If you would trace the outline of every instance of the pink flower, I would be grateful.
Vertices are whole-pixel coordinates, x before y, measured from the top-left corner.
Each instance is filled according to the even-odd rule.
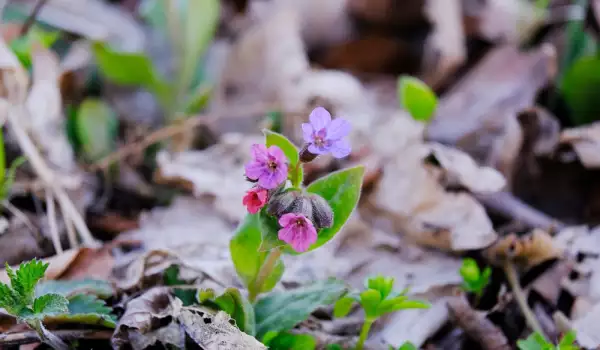
[[[330,113],[322,107],[317,107],[311,113],[309,117],[310,123],[302,123],[304,141],[306,142],[308,152],[317,155],[325,154],[331,152],[335,158],[342,158],[348,156],[351,151],[350,143],[344,138],[350,133],[351,127],[349,122],[341,118],[331,119]]]
[[[252,189],[248,190],[243,198],[242,202],[247,208],[248,212],[252,214],[256,214],[267,202],[268,192],[266,189],[258,187],[253,187]]]
[[[311,244],[315,243],[317,239],[317,232],[311,221],[301,214],[291,213],[283,215],[279,220],[279,224],[283,227],[278,232],[278,238],[283,241],[291,245],[293,249],[299,252],[305,252]]]
[[[259,185],[265,189],[273,189],[283,183],[287,178],[288,173],[287,158],[281,149],[275,145],[268,148],[264,145],[260,144],[253,144],[251,150],[253,158],[245,167],[246,176],[252,180],[257,180]]]

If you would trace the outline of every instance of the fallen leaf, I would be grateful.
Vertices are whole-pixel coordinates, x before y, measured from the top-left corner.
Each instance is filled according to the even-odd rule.
[[[589,169],[593,169],[600,168],[600,122],[593,123],[574,128],[564,129],[560,135],[560,142],[566,144],[570,144],[576,152],[579,159],[584,166]]]
[[[183,348],[179,327],[173,326],[173,321],[179,317],[182,305],[180,300],[171,296],[168,288],[160,287],[156,287],[147,291],[143,294],[127,303],[125,312],[119,321],[111,341],[114,349],[121,349],[130,343],[134,350],[142,350],[158,341],[164,345],[171,344],[179,348]]]
[[[430,143],[428,145],[433,155],[445,172],[445,179],[449,184],[457,183],[476,193],[487,193],[500,191],[506,185],[506,181],[502,175],[495,169],[488,167],[479,167],[476,163],[470,156],[463,152],[437,143]]]
[[[562,257],[563,250],[555,244],[551,236],[546,231],[539,229],[535,229],[530,233],[523,236],[518,236],[513,233],[501,238],[483,252],[484,256],[492,263],[501,266],[507,261],[514,261],[527,269],[537,265],[545,261]]]
[[[162,181],[181,179],[190,183],[195,196],[200,197],[208,195],[215,198],[214,205],[221,215],[233,221],[241,221],[247,213],[241,199],[251,185],[243,180],[244,166],[250,159],[250,148],[253,143],[264,143],[262,136],[244,136],[240,134],[225,134],[220,143],[201,151],[188,151],[172,155],[163,150],[156,156]]]
[[[258,350],[267,349],[264,345],[254,338],[242,332],[231,323],[235,323],[225,312],[221,311],[214,315],[207,311],[209,310],[197,308],[185,307],[181,311],[179,320],[186,332],[198,345],[207,350],[218,350],[224,348],[229,349],[252,350]]]

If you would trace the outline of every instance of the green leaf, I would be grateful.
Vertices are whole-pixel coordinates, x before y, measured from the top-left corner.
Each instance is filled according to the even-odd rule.
[[[22,156],[17,157],[11,164],[7,172],[5,177],[3,178],[2,183],[0,187],[0,198],[4,199],[8,198],[10,191],[15,179],[16,173],[17,168],[26,162],[28,159]]]
[[[107,280],[85,279],[80,280],[55,280],[43,281],[38,284],[35,290],[35,295],[38,297],[45,294],[54,293],[59,294],[67,298],[69,298],[77,294],[90,294],[95,295],[101,298],[110,298],[114,293],[112,285]]]
[[[571,112],[573,121],[579,125],[589,123],[598,120],[600,115],[600,57],[594,55],[582,57],[578,60],[566,71],[560,87],[562,95]]]
[[[261,232],[259,226],[259,214],[248,214],[235,232],[230,242],[230,252],[234,266],[238,275],[246,287],[250,286],[255,280],[258,274],[260,268],[268,253],[263,251],[258,251],[262,241]],[[283,274],[284,270],[284,266],[280,259],[273,272],[266,280],[262,288],[261,293],[267,292],[272,290]]]
[[[24,67],[29,69],[31,66],[31,53],[34,43],[36,42],[42,45],[43,47],[48,48],[54,44],[59,37],[59,32],[55,31],[45,31],[38,26],[32,26],[25,36],[21,36],[16,38],[10,42],[10,47]]]
[[[412,116],[415,120],[427,122],[433,117],[437,106],[437,98],[434,92],[427,85],[417,78],[406,76],[404,76],[398,79],[398,96],[401,104]]]
[[[364,166],[358,166],[334,172],[311,183],[307,188],[307,192],[318,194],[326,200],[330,206],[334,214],[333,227],[321,229],[318,234],[317,242],[310,247],[309,252],[322,246],[332,239],[341,229],[348,219],[354,210],[359,200],[364,172]],[[292,255],[297,255],[299,254],[289,247],[285,247],[285,252]]]
[[[239,329],[250,335],[254,335],[256,330],[254,310],[251,303],[242,295],[238,289],[234,288],[228,288],[221,295],[214,299],[215,304],[217,304],[220,309],[228,313],[236,322]]]
[[[576,340],[576,334],[574,330],[571,330],[564,334],[559,343],[557,349],[560,350],[573,350],[578,349],[580,348],[574,345],[574,344]]]
[[[474,259],[470,258],[464,258],[461,267],[459,271],[460,275],[462,276],[464,280],[469,282],[474,281],[478,281],[481,277],[481,272],[479,267],[477,263]]]
[[[186,114],[193,114],[200,113],[208,104],[212,95],[213,90],[212,87],[205,84],[200,84],[197,88],[193,90],[187,100],[185,110]]]
[[[262,297],[255,305],[255,309],[257,329],[257,338],[260,339],[269,331],[273,331],[280,332],[290,330],[299,323],[305,320],[315,310],[320,307],[332,304],[342,296],[347,290],[345,284],[341,281],[333,279],[329,279],[325,281],[320,281],[308,286],[298,288],[291,290],[279,292],[273,292]]]
[[[341,318],[346,316],[350,311],[355,301],[352,297],[346,296],[341,298],[337,301],[336,302],[334,306],[334,316],[337,318]]]
[[[100,325],[109,328],[114,328],[116,325],[116,317],[111,314],[112,308],[106,306],[105,302],[92,295],[79,294],[68,299],[68,312],[60,314],[46,316],[44,319],[44,323],[49,324],[60,324],[64,323],[75,324],[79,324]]]
[[[20,312],[20,310],[26,305],[23,305],[18,294],[7,285],[3,283],[0,283],[0,308],[4,308],[10,315],[17,316]]]
[[[270,350],[315,350],[317,342],[313,336],[306,334],[293,334],[286,332],[281,332],[269,341],[267,345]]]
[[[261,234],[261,244],[258,250],[262,252],[267,252],[275,248],[286,246],[286,243],[282,241],[278,238],[278,232],[281,227],[280,226],[276,217],[267,214],[266,206],[258,213],[259,219],[259,227]]]
[[[392,290],[394,283],[394,278],[390,277],[385,277],[380,275],[372,278],[369,278],[367,282],[367,288],[376,290],[380,292],[382,300],[388,296]]]
[[[95,42],[92,48],[98,65],[100,69],[101,74],[114,83],[122,85],[135,86],[142,86],[155,94],[164,107],[169,106],[171,93],[169,86],[159,75],[156,71],[150,60],[146,55],[139,53],[134,53],[116,52],[109,48],[106,44],[99,42]]]
[[[521,350],[553,350],[554,346],[550,343],[539,333],[535,332],[530,335],[527,339],[523,340],[517,340],[517,347]]]
[[[187,92],[193,80],[194,74],[197,70],[198,64],[211,41],[217,28],[220,14],[220,0],[188,0],[182,17],[181,26],[183,30],[180,34],[182,37],[182,53],[178,84],[180,92]]]
[[[170,286],[185,285],[189,283],[179,278],[179,266],[173,264],[166,269],[163,275],[163,280],[165,285]],[[197,301],[197,292],[192,289],[188,289],[174,288],[174,295],[179,298],[182,302],[184,306],[189,306],[193,304]]]
[[[118,119],[116,114],[109,104],[101,100],[93,98],[87,98],[81,104],[76,115],[75,128],[77,138],[82,147],[83,152],[86,160],[93,162],[112,152],[116,149],[116,141],[118,129]]]
[[[406,341],[408,342],[403,343],[398,349],[399,350],[418,350],[418,348],[410,342]]]
[[[344,349],[340,346],[342,345],[336,344],[328,344],[326,348],[326,350],[342,350]]]
[[[49,315],[53,315],[70,312],[68,306],[69,302],[64,296],[57,294],[46,294],[35,299],[33,305],[33,309],[34,313],[44,316]]]
[[[360,293],[360,301],[361,305],[365,311],[366,317],[373,319],[379,316],[378,312],[378,308],[381,302],[381,295],[378,290],[368,289]]]
[[[301,185],[303,180],[303,170],[302,166],[297,166],[299,162],[299,151],[295,145],[288,139],[284,136],[278,133],[271,131],[267,129],[263,129],[263,133],[266,139],[266,147],[275,146],[280,148],[285,154],[289,161],[289,168],[290,176],[289,176],[293,186],[297,187]]]
[[[34,292],[36,285],[40,279],[42,279],[49,264],[36,259],[34,259],[28,262],[21,263],[19,267],[15,273],[7,263],[6,266],[6,271],[11,281],[11,285],[16,294],[24,305],[29,305],[33,303]]]

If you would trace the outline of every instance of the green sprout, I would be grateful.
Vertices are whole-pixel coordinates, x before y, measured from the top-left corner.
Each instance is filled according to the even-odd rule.
[[[408,76],[403,76],[398,79],[398,87],[397,91],[400,104],[408,111],[415,120],[425,122],[429,122],[434,116],[438,102],[437,97],[430,87],[420,80],[416,78]]]
[[[339,299],[334,306],[334,316],[339,318],[347,315],[353,306],[354,302],[358,302],[365,311],[365,321],[362,327],[356,350],[362,350],[371,327],[376,320],[385,314],[405,309],[420,309],[427,308],[431,305],[425,302],[416,300],[409,300],[406,294],[409,291],[406,289],[399,293],[393,292],[394,278],[379,275],[368,279],[366,285],[366,289],[358,294],[358,292],[350,293]]]
[[[10,286],[0,282],[0,308],[4,308],[7,312],[17,318],[19,321],[24,322],[37,332],[41,340],[51,345],[56,348],[64,348],[65,346],[61,339],[53,335],[45,328],[42,322],[44,317],[69,313],[69,301],[63,295],[52,293],[45,294],[35,298],[35,289],[37,284],[44,276],[49,264],[45,264],[41,261],[35,259],[21,264],[15,272],[6,263],[6,271],[10,281]]]
[[[581,348],[575,344],[576,336],[575,332],[571,330],[563,335],[558,345],[554,345],[545,338],[544,336],[537,332],[533,333],[526,339],[517,341],[517,345],[520,350],[577,350]]]
[[[477,298],[481,297],[485,288],[489,284],[491,273],[491,268],[488,266],[482,271],[475,260],[471,258],[465,258],[459,271],[463,279],[463,284],[462,286],[465,291],[471,292],[475,294]]]

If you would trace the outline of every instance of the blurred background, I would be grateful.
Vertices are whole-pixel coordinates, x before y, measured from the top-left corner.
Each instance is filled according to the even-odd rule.
[[[432,348],[489,347],[485,341],[475,342],[466,325],[457,332],[444,305],[464,279],[459,272],[464,256],[493,267],[489,289],[470,305],[485,312],[513,346],[524,333],[525,321],[513,300],[501,305],[500,289],[508,281],[502,266],[505,257],[517,258],[522,283],[550,339],[557,339],[564,329],[551,319],[557,312],[574,322],[580,344],[593,349],[599,347],[600,234],[593,229],[600,221],[600,84],[600,0],[13,0],[3,0],[0,54],[0,115],[5,124],[2,151],[2,205],[0,263],[16,264],[35,257],[52,259],[55,269],[49,278],[68,280],[87,277],[116,281],[118,291],[138,290],[171,267],[196,266],[185,275],[191,282],[239,285],[228,255],[228,240],[247,212],[240,200],[249,186],[243,175],[251,144],[263,142],[262,128],[280,132],[301,146],[301,125],[317,105],[351,122],[352,155],[340,160],[326,155],[306,165],[306,184],[334,170],[361,164],[367,167],[359,208],[335,240],[321,249],[286,262],[282,289],[334,276],[360,287],[365,277],[380,273],[396,277],[396,288],[411,287],[411,292],[432,302],[432,309],[394,316],[375,331],[380,340],[397,347],[405,341]],[[358,332],[349,326],[324,332],[341,338]],[[133,276],[129,269],[135,263],[146,267]],[[174,255],[160,253],[167,247]]]

